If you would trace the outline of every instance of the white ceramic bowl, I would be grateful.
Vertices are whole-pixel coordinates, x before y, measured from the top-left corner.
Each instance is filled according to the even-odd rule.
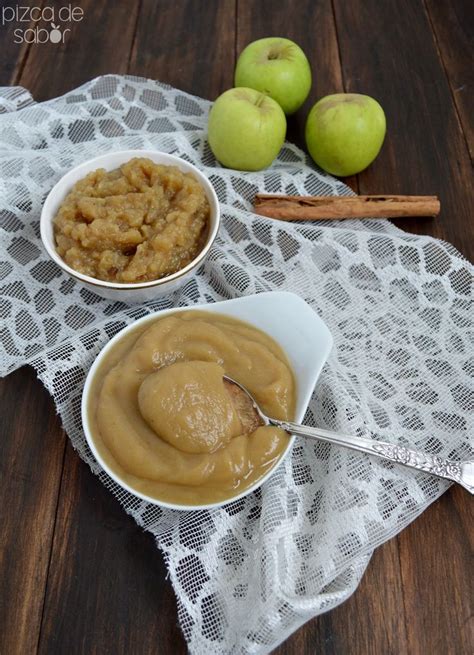
[[[163,152],[150,150],[129,150],[105,154],[78,165],[63,176],[52,189],[47,197],[42,210],[40,224],[41,239],[48,254],[63,270],[93,292],[105,298],[131,303],[148,301],[173,292],[187,280],[204,260],[217,234],[220,223],[220,209],[217,197],[213,187],[205,175],[198,170],[195,166],[180,158]],[[57,252],[54,241],[53,220],[63,200],[74,184],[89,173],[99,168],[109,171],[117,168],[134,157],[150,158],[154,163],[178,167],[183,173],[191,173],[200,183],[204,189],[210,204],[210,215],[208,233],[206,243],[195,259],[182,269],[161,279],[138,283],[117,283],[100,280],[80,273],[67,265]]]
[[[93,379],[103,359],[114,345],[127,333],[139,325],[145,325],[169,314],[196,309],[224,315],[247,322],[262,330],[275,339],[285,351],[294,372],[297,386],[296,421],[302,421],[320,373],[332,347],[333,339],[326,325],[304,300],[295,294],[287,292],[269,292],[216,303],[159,311],[141,319],[123,329],[100,352],[90,370],[86,379],[82,399],[82,421],[86,439],[95,458],[107,473],[123,488],[140,498],[163,507],[182,510],[198,510],[219,507],[243,497],[250,493],[263,484],[281,464],[290,451],[295,437],[290,439],[287,449],[275,466],[253,485],[249,488],[226,501],[203,505],[178,505],[165,502],[147,496],[137,491],[118,476],[103,460],[96,448],[88,417],[89,395]]]

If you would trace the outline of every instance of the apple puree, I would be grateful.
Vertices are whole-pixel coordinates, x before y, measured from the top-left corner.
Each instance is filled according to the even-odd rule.
[[[55,241],[58,253],[71,268],[83,274],[102,280],[123,283],[134,283],[155,280],[179,271],[194,259],[203,247],[210,213],[210,206],[203,188],[191,174],[184,174],[176,167],[156,164],[145,158],[134,158],[113,171],[95,170],[77,182],[62,203],[54,220]]]
[[[134,489],[156,499],[178,504],[206,504],[231,498],[250,486],[271,468],[287,448],[289,437],[282,429],[259,425],[236,396],[236,387],[223,381],[222,376],[227,374],[248,388],[266,413],[280,419],[292,419],[295,405],[295,385],[292,372],[284,352],[269,336],[248,324],[216,314],[199,311],[187,311],[165,317],[125,335],[105,358],[94,379],[89,406],[91,431],[98,451],[111,468]]]

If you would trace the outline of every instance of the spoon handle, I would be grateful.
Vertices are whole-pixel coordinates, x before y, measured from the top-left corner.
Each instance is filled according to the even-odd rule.
[[[474,494],[474,461],[467,461],[459,462],[424,453],[409,449],[403,446],[388,443],[334,432],[320,428],[315,428],[286,421],[281,421],[274,419],[270,419],[271,424],[281,428],[290,433],[298,436],[307,437],[335,444],[400,464],[410,468],[429,473],[458,483],[468,490],[471,494]]]

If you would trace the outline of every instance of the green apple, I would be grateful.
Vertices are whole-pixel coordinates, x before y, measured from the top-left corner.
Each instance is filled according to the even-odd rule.
[[[286,118],[279,104],[262,93],[250,88],[232,88],[218,97],[211,109],[208,122],[208,140],[212,151],[221,164],[227,167],[247,171],[260,170],[270,165],[278,154],[284,142],[286,131]]]
[[[312,108],[308,115],[305,130],[305,137],[308,150],[314,161],[324,170],[337,176],[349,176],[357,173],[369,166],[379,153],[386,133],[386,121],[383,109],[376,100],[366,95],[347,93],[341,93],[327,96],[319,100]]]
[[[253,42],[246,46],[238,58],[235,74],[235,86],[252,88],[268,95],[280,104],[285,114],[292,114],[304,103],[310,91],[312,79],[310,65],[302,49],[295,43],[289,39],[276,37],[268,37]]]

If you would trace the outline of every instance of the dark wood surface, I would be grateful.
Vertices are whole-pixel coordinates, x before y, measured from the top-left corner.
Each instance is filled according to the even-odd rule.
[[[110,72],[129,73],[151,77],[211,99],[231,86],[236,55],[250,40],[271,35],[287,36],[301,44],[313,65],[314,81],[310,99],[289,124],[289,137],[300,143],[306,112],[317,97],[342,90],[373,94],[387,111],[388,139],[373,167],[347,182],[361,193],[438,194],[443,206],[439,220],[396,220],[403,229],[447,239],[472,260],[474,249],[471,155],[474,150],[472,61],[469,47],[473,32],[472,2],[460,0],[350,0],[174,0],[89,0],[79,3],[85,12],[63,45],[14,45],[12,25],[0,26],[0,85],[21,84],[39,101],[62,94],[94,76]],[[29,368],[20,369],[1,382],[2,432],[0,444],[0,654],[124,654],[185,653],[186,647],[177,624],[175,601],[164,564],[150,534],[142,532],[73,452],[56,416],[52,400]],[[465,492],[454,487],[397,537],[377,550],[357,592],[344,605],[308,623],[276,650],[280,655],[320,653],[327,655],[410,654],[463,655],[471,652],[474,641],[472,611],[472,502]],[[67,3],[50,1],[42,4],[60,6]]]

